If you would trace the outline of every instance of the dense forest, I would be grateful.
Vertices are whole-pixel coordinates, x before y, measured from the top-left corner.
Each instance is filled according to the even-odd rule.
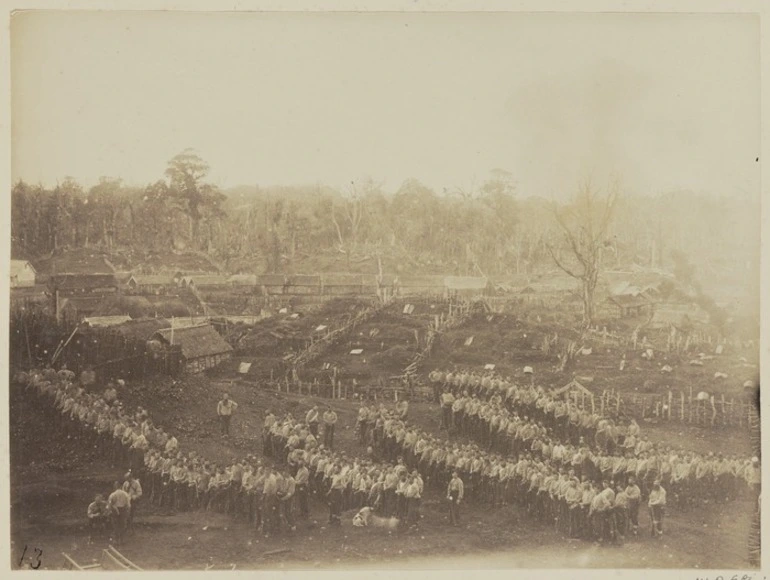
[[[465,275],[529,274],[554,267],[554,257],[570,255],[569,245],[554,216],[571,201],[558,207],[550,200],[530,196],[516,188],[514,175],[498,169],[474,189],[436,192],[415,180],[407,180],[395,191],[387,191],[373,180],[353,181],[343,191],[316,184],[276,187],[241,186],[221,191],[207,181],[208,165],[190,149],[171,159],[164,176],[142,188],[124,186],[120,178],[105,177],[88,190],[69,176],[52,188],[17,181],[12,190],[12,250],[14,257],[36,259],[69,248],[94,248],[111,252],[129,250],[139,254],[192,251],[205,254],[225,272],[355,271],[364,257],[386,269]],[[603,268],[632,264],[670,269],[685,262],[696,264],[701,278],[758,271],[759,197],[718,196],[681,191],[641,195],[620,192],[603,243]]]

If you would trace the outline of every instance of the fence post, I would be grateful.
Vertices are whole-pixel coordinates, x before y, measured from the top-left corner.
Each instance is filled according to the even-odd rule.
[[[691,425],[693,418],[693,411],[692,390],[692,386],[690,386],[689,389],[689,396],[688,400],[689,412],[689,422]]]
[[[667,417],[670,422],[671,419],[672,407],[673,399],[673,395],[671,389],[669,389],[668,396],[668,404]]]
[[[680,390],[680,422],[684,422],[685,417],[684,406],[684,392]]]
[[[722,421],[722,425],[725,426],[727,423],[727,419],[725,409],[725,400],[724,393],[722,393],[721,396]]]

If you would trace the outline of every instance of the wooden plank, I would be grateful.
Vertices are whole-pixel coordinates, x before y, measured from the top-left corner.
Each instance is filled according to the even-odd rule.
[[[84,567],[82,567],[72,558],[66,553],[61,553],[64,557],[65,561],[64,568],[67,570],[84,570]]]
[[[113,556],[124,565],[128,568],[132,570],[141,571],[142,569],[135,564],[126,557],[121,553],[114,547],[111,545],[107,548]]]

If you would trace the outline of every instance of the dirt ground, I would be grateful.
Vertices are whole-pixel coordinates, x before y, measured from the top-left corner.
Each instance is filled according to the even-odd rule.
[[[466,567],[745,568],[752,505],[744,499],[728,505],[707,504],[686,512],[671,507],[663,539],[654,540],[643,534],[622,546],[604,547],[562,537],[550,529],[533,524],[514,505],[501,509],[469,504],[464,507],[462,527],[447,526],[447,509],[442,494],[430,489],[424,496],[421,523],[417,532],[392,532],[352,527],[352,513],[345,514],[342,529],[326,528],[327,508],[321,501],[311,501],[311,518],[294,532],[265,540],[244,523],[218,514],[201,512],[170,515],[145,504],[137,519],[136,531],[121,551],[144,569],[238,569],[382,567],[449,568]],[[62,567],[64,551],[83,564],[97,558],[107,541],[102,539],[89,546],[84,528],[86,507],[96,493],[105,493],[124,469],[110,467],[91,450],[79,448],[75,441],[45,439],[37,412],[17,389],[11,389],[12,551],[16,560],[24,550],[43,549],[42,568],[55,569]],[[221,464],[250,453],[261,454],[260,431],[266,410],[301,416],[314,403],[333,406],[339,417],[335,448],[355,457],[366,453],[354,437],[356,401],[323,399],[267,390],[252,380],[240,380],[234,362],[207,375],[187,376],[182,379],[158,378],[140,384],[128,383],[119,395],[129,407],[146,407],[155,421],[178,437],[182,446]],[[506,315],[478,318],[443,335],[433,356],[421,370],[423,375],[434,368],[472,367],[494,362],[502,373],[518,377],[524,364],[534,365],[539,382],[557,387],[569,381],[554,371],[555,357],[539,351],[543,336],[554,331],[553,325]],[[414,330],[424,333],[432,314],[387,312],[362,326],[327,355],[350,373],[368,373],[369,381],[379,373],[401,373],[406,356],[363,362],[345,355],[355,345],[368,351],[383,343],[378,352],[386,353],[400,346],[411,353],[415,346]],[[643,429],[654,441],[675,441],[688,449],[749,453],[748,433],[743,430],[714,431],[682,424],[644,424]],[[657,376],[655,362],[632,360],[623,374],[616,370],[620,352],[595,349],[592,355],[579,359],[574,374],[594,374],[595,380],[588,388],[599,389],[611,384],[624,393],[644,385],[644,381]],[[216,403],[226,390],[239,405],[228,440],[219,437],[215,413]],[[715,368],[722,368],[718,359],[701,368],[678,364],[666,380],[707,383]],[[435,404],[413,402],[409,419],[428,431],[438,432],[438,410]],[[305,315],[296,335],[341,315],[340,304]],[[649,518],[642,509],[640,530],[648,530]],[[261,354],[276,356],[268,340]],[[728,383],[742,383],[734,368]],[[737,360],[737,353],[726,353],[724,360]],[[471,346],[464,346],[467,337],[475,336]]]

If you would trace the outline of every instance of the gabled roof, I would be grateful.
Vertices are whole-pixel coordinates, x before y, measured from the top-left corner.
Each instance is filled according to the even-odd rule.
[[[169,320],[162,318],[144,318],[140,319],[135,319],[127,321],[122,324],[115,326],[110,329],[119,333],[127,338],[131,338],[139,340],[148,340],[153,334],[159,330],[170,327]]]
[[[609,296],[607,300],[620,307],[625,308],[641,307],[650,305],[650,301],[642,295],[636,295],[620,294],[622,295]]]
[[[127,285],[131,282],[132,278],[136,284],[136,279],[131,272],[119,272],[115,274],[115,278],[118,283],[122,285]]]
[[[181,346],[183,356],[188,360],[230,352],[232,348],[210,324],[189,327],[159,330],[153,336],[161,339],[167,344]]]
[[[33,265],[29,261],[25,260],[10,260],[10,271],[11,277],[17,276],[23,272],[28,267],[33,273],[37,273]]]
[[[571,382],[564,386],[554,391],[554,395],[558,396],[566,393],[572,391],[576,391],[584,394],[591,397],[593,396],[593,393],[576,380],[572,380]]]

